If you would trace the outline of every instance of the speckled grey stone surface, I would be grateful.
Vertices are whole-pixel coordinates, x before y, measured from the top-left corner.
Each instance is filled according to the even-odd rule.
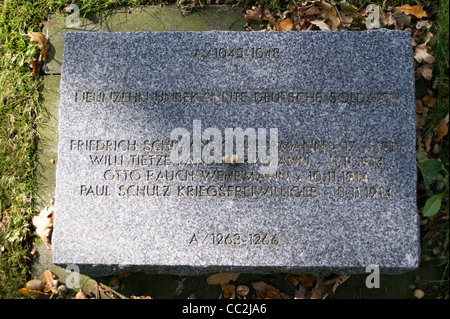
[[[404,272],[418,267],[420,249],[416,199],[415,131],[413,64],[410,34],[401,31],[327,32],[211,32],[98,33],[66,33],[64,41],[64,59],[62,73],[54,231],[52,239],[54,264],[77,264],[85,274],[103,275],[127,270],[160,273],[192,274],[214,271],[267,272],[307,272],[325,270],[343,273],[363,273],[369,264],[378,265],[384,273]],[[192,136],[194,119],[201,121],[201,130],[214,127],[224,134],[226,128],[278,128],[278,173],[271,175],[259,175],[258,164],[194,164],[176,165],[170,162],[169,142],[171,130],[184,127]]]

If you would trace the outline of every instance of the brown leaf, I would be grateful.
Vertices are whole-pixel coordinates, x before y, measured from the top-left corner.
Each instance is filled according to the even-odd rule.
[[[341,23],[341,21],[336,10],[333,6],[329,4],[324,1],[321,2],[322,8],[322,9],[319,15],[319,17],[325,20],[331,30],[336,31],[339,27]]]
[[[416,113],[421,115],[425,117],[426,117],[428,112],[428,108],[423,106],[422,100],[416,99],[415,103],[416,107]]]
[[[42,63],[36,58],[34,58],[30,61],[29,66],[33,71],[33,75],[36,77],[39,76],[41,68]]]
[[[311,297],[309,298],[313,299],[326,299],[324,298],[323,298],[323,294],[322,292],[323,284],[322,286],[323,281],[322,279],[318,279],[315,286],[312,291]]]
[[[329,10],[333,8],[333,6],[325,1],[323,0],[320,1],[320,5],[323,11],[324,10]]]
[[[31,42],[36,43],[36,46],[39,48],[40,52],[40,59],[38,60],[41,60],[45,62],[47,53],[49,46],[47,42],[48,42],[48,38],[43,35],[42,32],[29,32],[28,35],[30,38]]]
[[[426,107],[424,106],[422,101],[418,99],[417,99],[415,104],[416,106],[416,129],[419,133],[422,130],[425,124],[425,120],[427,116],[428,111],[428,107]]]
[[[50,291],[54,294],[58,294],[57,285],[54,280],[55,276],[50,270],[45,270],[43,274],[43,278],[44,286],[43,291],[46,292],[50,292]]]
[[[41,50],[43,50],[47,44],[47,40],[49,40],[41,33],[43,32],[29,32],[28,35],[30,38],[31,42],[36,43],[37,47]]]
[[[396,21],[396,29],[398,29],[402,30],[408,27],[410,27],[411,20],[411,16],[408,15],[395,8],[394,8],[392,12],[392,15]]]
[[[26,288],[22,288],[18,290],[18,292],[26,296],[31,297],[36,296],[47,295],[49,294],[41,291],[35,290],[34,290]]]
[[[346,29],[348,28],[352,25],[353,21],[354,20],[352,16],[346,16],[345,14],[341,13],[340,12],[340,17],[342,21],[341,22],[341,29],[347,30]]]
[[[262,17],[263,15],[263,20],[267,20],[271,25],[275,25],[276,21],[272,14],[268,8],[265,8],[264,7]]]
[[[424,145],[422,137],[417,134],[417,140],[416,145],[418,145],[418,152],[420,152],[426,160],[427,158],[428,160],[428,155],[426,150],[425,149],[425,145]],[[422,181],[423,188],[425,191],[425,186],[423,182]],[[420,133],[419,131],[418,133]],[[418,187],[419,189],[419,186]]]
[[[423,140],[424,145],[425,149],[425,151],[428,153],[429,152],[431,148],[432,136],[431,132],[429,132],[429,134],[428,132]]]
[[[406,4],[400,7],[397,7],[395,8],[406,14],[415,16],[416,17],[420,19],[426,17],[427,17],[427,15],[426,11],[422,10],[422,7],[418,5],[415,5],[411,6],[408,4]]]
[[[41,238],[48,249],[51,249],[51,244],[50,240],[53,227],[54,206],[49,206],[41,210],[40,214],[32,218],[32,222],[35,228],[36,228],[36,232]]]
[[[419,20],[416,24],[416,29],[420,30],[429,31],[431,29],[432,25],[432,21],[428,20]]]
[[[321,279],[318,280],[315,287],[314,287],[312,292],[311,299],[325,299],[329,296],[333,295],[338,287],[350,277],[350,275],[341,275],[343,276],[338,276],[329,280],[325,281],[321,281],[323,280]]]
[[[251,10],[246,10],[246,13],[244,17],[247,21],[249,19],[252,20],[261,20],[261,8],[259,5],[258,7],[254,6]]]
[[[88,299],[86,295],[82,289],[80,288],[79,290],[73,299]]]
[[[240,296],[245,299],[245,297],[249,292],[250,290],[248,286],[244,285],[239,285],[236,289],[236,293]]]
[[[235,299],[235,296],[236,286],[232,284],[222,285],[223,295],[223,297],[226,299]]]
[[[422,99],[423,103],[427,106],[429,107],[433,107],[435,104],[437,99],[433,96],[433,92],[429,89],[427,91],[427,95],[423,98]]]
[[[310,22],[312,23],[311,24],[315,25],[316,26],[321,30],[323,30],[330,31],[330,27],[328,26],[324,20],[314,20]]]
[[[308,274],[287,274],[284,279],[292,282],[293,282],[295,286],[298,283],[306,287],[311,287],[313,286],[315,281],[314,277]]]
[[[289,31],[293,29],[293,25],[290,19],[288,18],[284,18],[286,19],[283,19],[279,22],[275,22],[275,26],[278,32],[279,31]]]
[[[210,285],[218,284],[222,285],[226,285],[227,284],[231,281],[235,281],[239,276],[239,273],[235,273],[219,272],[221,273],[214,274],[208,277],[207,279],[207,283]]]
[[[434,56],[433,56],[427,52],[428,50],[428,45],[424,43],[416,46],[414,52],[414,57],[417,62],[422,63],[427,63],[431,64],[434,63],[435,59]]]
[[[429,81],[431,81],[433,76],[433,65],[429,64],[425,64],[423,65],[417,69],[417,73],[418,77],[422,76],[424,78]]]
[[[312,6],[312,7],[305,11],[304,14],[308,16],[315,15],[319,14],[321,12],[319,8],[316,6]]]
[[[306,298],[306,294],[307,290],[304,286],[300,284],[297,290],[295,290],[294,299],[304,299]]]
[[[437,127],[435,127],[434,131],[435,137],[436,135],[435,141],[437,141],[441,140],[446,134],[447,136],[448,130],[449,114],[447,114],[441,121]]]
[[[131,296],[130,299],[154,299],[150,296]],[[187,298],[190,299],[195,299],[193,298]]]
[[[261,6],[255,7],[257,6],[253,6],[251,10],[247,10],[245,15],[244,17],[247,21],[248,19],[252,20],[256,20],[260,21],[264,20],[265,21],[269,21],[269,24],[275,25],[276,21],[275,19],[268,8],[266,8],[262,9]]]
[[[289,297],[285,294],[280,292],[277,288],[262,281],[258,282],[253,282],[252,285],[253,287],[256,291],[258,296],[265,299],[289,299]]]
[[[384,14],[383,13],[382,21],[383,25],[388,27],[392,27],[395,29],[397,29],[397,24],[395,19],[392,14],[393,13],[388,12]]]

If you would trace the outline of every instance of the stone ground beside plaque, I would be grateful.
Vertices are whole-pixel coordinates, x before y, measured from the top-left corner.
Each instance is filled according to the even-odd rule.
[[[224,236],[224,234],[239,234],[247,241],[246,243],[248,245],[249,241],[264,240],[253,252],[260,263],[250,265],[250,269],[252,266],[266,266],[282,269],[286,264],[279,257],[290,261],[300,260],[298,246],[282,246],[289,245],[289,240],[295,239],[295,228],[291,226],[306,225],[301,223],[307,221],[308,226],[318,225],[316,222],[318,221],[329,226],[327,235],[324,230],[316,227],[315,236],[312,237],[316,244],[315,248],[322,249],[322,252],[328,251],[330,255],[325,260],[338,260],[341,264],[345,264],[343,256],[335,258],[339,254],[337,251],[330,251],[328,248],[330,244],[335,245],[333,249],[346,253],[348,257],[353,256],[355,259],[352,260],[357,263],[346,265],[351,268],[357,264],[361,271],[361,267],[366,267],[362,250],[353,250],[353,246],[345,246],[346,236],[357,236],[350,239],[366,240],[367,245],[373,246],[376,241],[378,247],[388,247],[382,245],[393,244],[396,248],[386,254],[384,258],[386,262],[384,266],[407,270],[416,267],[419,253],[417,229],[414,228],[417,220],[415,219],[415,171],[411,165],[415,165],[413,159],[411,164],[411,155],[413,156],[414,146],[412,146],[414,140],[414,131],[413,111],[410,105],[413,103],[412,78],[408,79],[408,74],[397,74],[397,79],[393,79],[385,74],[371,74],[365,71],[370,69],[370,65],[380,63],[380,56],[376,54],[376,49],[373,52],[365,52],[371,54],[373,60],[363,64],[360,60],[359,70],[352,68],[348,64],[341,74],[335,74],[339,69],[335,63],[331,63],[329,70],[324,71],[335,73],[331,79],[322,79],[320,81],[314,78],[318,65],[326,69],[328,60],[318,61],[318,56],[300,56],[302,60],[300,61],[291,60],[289,66],[302,61],[304,67],[301,71],[304,75],[303,82],[295,81],[295,77],[290,77],[287,63],[284,64],[285,68],[279,71],[281,72],[267,81],[269,74],[257,71],[253,82],[246,82],[241,85],[239,82],[232,83],[239,80],[238,76],[227,82],[227,87],[221,82],[221,88],[229,87],[230,84],[236,86],[232,88],[235,90],[239,89],[239,92],[244,92],[242,89],[245,86],[245,92],[248,92],[248,99],[253,99],[253,102],[257,100],[262,103],[259,106],[267,107],[258,109],[258,104],[248,102],[250,108],[254,112],[251,119],[259,119],[264,118],[260,112],[269,112],[267,105],[276,106],[277,103],[263,102],[265,98],[269,99],[268,95],[255,94],[257,89],[263,92],[261,84],[264,84],[265,92],[277,88],[279,92],[288,92],[288,89],[304,90],[310,90],[314,87],[316,92],[323,92],[309,98],[315,103],[316,109],[303,109],[302,115],[306,122],[313,120],[313,114],[316,114],[317,110],[326,111],[326,106],[335,98],[335,112],[340,112],[340,114],[353,115],[338,122],[339,125],[329,126],[330,119],[322,118],[309,122],[308,133],[301,135],[301,140],[309,143],[301,144],[300,148],[311,147],[311,156],[306,159],[306,155],[301,158],[297,153],[297,165],[304,165],[298,170],[298,175],[290,176],[290,180],[297,179],[304,183],[306,182],[310,187],[316,187],[318,190],[303,191],[301,196],[296,187],[294,195],[302,198],[295,198],[305,206],[310,208],[306,210],[316,213],[319,198],[315,198],[315,195],[320,195],[320,200],[324,201],[331,211],[330,216],[318,216],[313,214],[308,215],[305,211],[300,209],[297,212],[306,218],[300,218],[300,216],[288,216],[288,211],[281,204],[284,201],[274,201],[273,199],[260,198],[253,198],[245,199],[245,196],[249,195],[250,190],[244,195],[244,198],[233,198],[231,201],[234,204],[233,212],[243,201],[249,201],[255,206],[252,207],[267,212],[265,205],[272,205],[271,210],[273,212],[269,223],[264,224],[264,218],[258,221],[268,229],[258,230],[254,228],[250,230],[252,233],[243,233],[247,230],[238,225],[251,224],[254,216],[241,214],[233,219],[222,219],[224,216],[217,214],[214,219],[203,217],[196,220],[194,215],[189,215],[189,213],[183,212],[184,220],[195,226],[187,232],[182,228],[173,227],[172,239],[176,239],[174,242],[178,242],[181,246],[173,248],[182,254],[183,244],[192,255],[186,255],[184,260],[167,259],[163,254],[157,257],[160,258],[160,264],[172,264],[172,266],[183,265],[188,262],[195,261],[191,265],[198,264],[203,266],[202,262],[205,260],[207,265],[208,259],[204,259],[205,256],[211,257],[209,261],[213,260],[212,265],[217,265],[227,259],[217,258],[218,254],[215,245],[219,245],[219,241],[222,240],[224,244],[219,252],[228,258],[239,257],[233,260],[235,266],[244,266],[247,261],[242,259],[248,258],[248,255],[239,253],[237,255],[228,253],[226,250],[228,248],[234,249],[234,252],[238,252],[238,249],[243,247],[237,247],[235,236],[232,247],[226,247],[225,240],[229,241],[230,237]],[[85,252],[83,250],[64,251],[56,249],[56,255],[59,254],[59,262],[70,262],[66,257],[69,257],[69,253],[75,258],[73,262],[87,262],[92,257],[101,257],[96,262],[107,263],[112,261],[109,257],[119,257],[118,264],[138,264],[147,259],[148,256],[141,256],[138,250],[134,249],[143,243],[141,243],[142,238],[139,234],[131,238],[126,234],[136,230],[123,213],[121,217],[114,220],[106,215],[93,215],[88,217],[94,218],[94,220],[89,220],[90,225],[95,225],[97,223],[96,232],[92,232],[93,235],[86,233],[82,239],[76,237],[75,242],[77,248],[82,248],[83,244],[90,243],[99,245],[98,249],[103,249],[102,245],[110,245],[105,251],[108,251],[108,249],[125,248],[126,254],[113,254],[104,259],[97,252],[93,252],[88,246]],[[69,206],[84,206],[85,204],[77,204],[69,199],[75,193],[77,197],[83,197],[79,195],[90,195],[95,192],[95,186],[100,185],[99,180],[107,178],[108,179],[112,176],[105,177],[106,167],[96,167],[92,174],[84,177],[86,182],[80,183],[81,174],[83,170],[81,170],[82,164],[75,168],[73,166],[70,168],[68,166],[62,170],[72,170],[74,184],[69,187],[76,187],[72,189],[64,188],[61,194],[69,200],[67,203],[69,206],[63,208],[68,208]],[[159,220],[157,218],[149,220],[147,214],[137,205],[134,197],[131,196],[137,187],[120,188],[123,184],[121,180],[118,183],[109,180],[106,184],[110,184],[109,194],[116,197],[113,201],[122,200],[122,205],[126,202],[128,204],[121,207],[125,210],[131,209],[137,213],[137,218],[141,218],[141,224],[138,226],[146,230],[150,223],[154,223],[153,228],[159,221],[162,224],[167,223],[167,219],[161,215]],[[232,120],[232,122],[223,122],[223,124],[217,124],[218,114],[211,114],[208,118],[203,115],[200,118],[186,117],[186,121],[177,122],[175,127],[192,128],[194,118],[202,120],[202,128],[219,127],[220,128],[241,126],[243,128],[250,127],[243,116],[248,114],[240,114],[239,109],[226,110],[222,116],[228,120]],[[88,162],[92,155],[96,155],[94,152],[80,150],[91,142],[87,143],[78,141],[100,141],[98,137],[98,131],[90,135],[73,138],[68,135],[73,134],[71,131],[70,134],[62,136],[62,139],[69,150],[72,147],[72,151],[67,151],[67,148],[61,154],[63,154],[63,162],[70,165],[71,157],[75,158],[78,156],[78,163]],[[79,95],[76,96],[80,99],[84,107],[89,107],[89,113],[99,109],[93,108],[89,101],[94,97],[85,92],[105,92],[105,94],[96,95],[101,98],[111,98],[111,96],[107,96],[106,92],[111,92],[113,90],[124,92],[125,87],[115,88],[114,85],[121,84],[111,80],[108,88],[91,90],[94,82],[88,82],[77,88]],[[202,207],[198,206],[198,200],[207,201],[197,195],[206,194],[205,189],[185,191],[186,188],[179,189],[173,194],[178,194],[176,197],[166,198],[167,201],[178,201],[187,208],[187,211],[196,205],[197,209],[201,213]],[[361,82],[360,77],[368,77],[373,89],[375,88],[377,92],[388,95],[380,95],[377,99],[380,107],[371,107],[371,117],[358,117],[357,109],[368,102],[361,99],[367,99],[367,97],[372,92],[365,82]],[[168,111],[166,107],[172,105],[170,103],[159,104],[159,109],[151,110],[157,114],[161,112],[157,120],[155,118],[140,117],[133,113],[132,123],[142,123],[146,121],[152,125],[160,125],[167,139],[167,133],[171,131],[166,129],[175,123],[164,122],[163,111]],[[184,83],[179,78],[177,84],[170,82],[171,85],[166,85],[166,89],[161,90],[168,93],[167,98],[177,99],[177,96],[172,94],[177,91],[187,90],[186,92],[202,91],[201,90],[211,89],[211,86],[195,86],[192,81],[196,78],[194,77],[191,80]],[[146,134],[143,134],[142,126],[140,129],[138,124],[134,133],[135,137],[126,137],[126,139],[132,142],[127,143],[128,151],[121,155],[124,155],[123,160],[129,165],[133,154],[128,151],[132,151],[134,140],[136,140],[136,147],[144,147]],[[137,82],[133,76],[139,75],[141,81],[149,81],[138,67],[122,74],[129,75],[129,78],[123,79],[121,83],[134,83],[127,89],[129,92],[136,89]],[[412,62],[409,62],[410,52],[400,50],[400,53],[397,51],[393,55],[396,58],[393,60],[382,60],[387,63],[401,64],[406,66],[412,72]],[[341,170],[344,165],[349,165],[348,158],[359,158],[359,164],[351,164],[352,168],[356,168],[353,165],[373,165],[372,167],[368,167],[365,175],[359,166],[350,176],[346,173],[340,175],[342,171],[350,172],[350,170]],[[184,48],[189,46],[186,44],[185,47],[181,46],[175,52],[177,54],[187,54],[184,61],[188,63],[182,65],[181,69],[190,67],[195,69],[196,65],[188,62],[188,58],[193,59],[197,51],[186,52]],[[124,127],[121,127],[117,122],[111,126],[112,130],[104,128],[111,137],[109,140],[118,142],[124,138],[113,135],[121,131],[125,134]],[[54,134],[47,135],[54,138],[48,144],[51,147],[43,147],[45,151],[41,158],[56,158]],[[269,113],[263,122],[253,121],[252,127],[278,127],[280,121],[273,122]],[[58,73],[58,66],[62,60],[55,57],[62,56],[61,49],[55,50],[53,64],[49,63],[49,73]],[[45,89],[58,91],[58,76],[52,79],[46,75]],[[226,186],[233,186],[235,184],[230,177],[235,179],[241,178],[236,174],[238,166],[229,167],[227,183]],[[280,132],[289,136],[289,134],[297,133],[293,128],[302,121],[293,121],[292,118],[282,119],[291,126],[289,132],[283,131],[283,126],[280,126]],[[119,108],[110,107],[109,110],[126,123],[130,124],[129,118]],[[85,117],[83,124],[81,119],[74,120],[72,129],[83,128],[84,125],[96,124],[93,120],[90,124]],[[373,33],[371,38],[379,39],[377,41],[383,41],[392,36],[392,33]],[[224,165],[220,169],[222,175],[214,183],[209,183],[209,186],[221,187],[224,173]],[[224,52],[219,49],[224,47],[227,51],[229,47],[225,46],[225,42],[220,43],[224,45],[217,46],[217,62],[220,62],[221,59],[226,59],[221,57]],[[51,94],[45,94],[44,97],[49,107],[57,105],[58,99],[52,102]],[[106,67],[99,71],[99,74],[112,71],[109,68],[114,66],[120,69],[121,65],[113,61],[112,65]],[[69,243],[69,233],[67,235],[58,234],[60,242],[57,245]],[[250,51],[242,51],[242,58],[248,63],[252,53],[249,45]],[[367,211],[363,211],[368,208],[362,204],[361,208],[358,210],[358,205],[369,201],[367,197],[375,197]],[[97,231],[103,228],[106,230],[113,230],[109,239]],[[168,222],[178,227],[176,219],[180,217],[169,210],[169,215],[172,214],[173,219]],[[133,241],[122,242],[121,239],[114,238],[115,235],[123,234]],[[366,218],[375,214],[385,223],[381,223],[381,229],[376,228],[380,226],[375,219]],[[157,234],[162,241],[156,243],[156,248],[158,244],[167,245],[168,243],[164,241],[163,231]],[[355,223],[363,222],[363,232],[360,231],[360,227],[356,233],[351,231],[355,230]],[[340,128],[347,131],[345,139],[339,137],[338,132]],[[308,241],[305,234],[300,234],[301,244],[305,245]],[[294,105],[283,105],[295,115],[299,115],[292,107]],[[49,189],[46,195],[48,199],[52,193],[52,182],[50,177]],[[345,95],[343,92],[352,92],[348,90],[348,86],[354,88],[355,95]],[[307,140],[307,137],[313,134],[319,137],[314,144],[313,140]],[[201,55],[207,49],[206,42],[199,47]],[[208,239],[209,248],[196,244]],[[236,66],[239,66],[236,55],[240,55],[240,51],[234,51],[235,58],[232,63],[236,63]],[[345,90],[338,85],[341,81],[347,81],[347,88]],[[379,181],[377,185],[369,185],[375,175]],[[214,205],[218,205],[221,209],[229,209],[218,200]],[[363,155],[366,149],[372,159],[372,164],[369,164],[370,160]],[[288,180],[285,177],[280,177],[283,181],[281,185],[289,186]],[[288,254],[280,252],[280,247],[289,247]],[[403,174],[403,180],[391,180],[400,173]],[[265,265],[262,255],[273,258]],[[339,51],[341,60],[346,53],[345,48],[335,52]],[[389,112],[383,112],[381,106],[389,105]],[[120,162],[121,161],[120,152],[118,154],[105,154],[102,155],[119,155],[114,158]],[[351,130],[348,130],[349,127],[359,127],[357,132],[351,133]],[[35,270],[45,266],[52,262],[43,263],[35,267]],[[139,107],[144,110],[150,106],[144,103],[136,107]],[[173,79],[173,74],[164,74],[168,81]],[[323,39],[327,36],[317,33],[313,36]],[[203,172],[213,174],[215,170],[207,168]],[[285,199],[284,202],[292,203],[290,205],[296,202],[291,198]],[[179,176],[180,182],[174,184],[177,187],[183,185],[182,178]],[[226,35],[214,34],[218,38],[225,40]],[[397,241],[400,239],[408,242],[407,245],[403,245]],[[344,77],[343,74],[348,72],[352,73],[352,77]],[[96,146],[87,146],[89,148],[100,147],[102,142],[96,143]],[[288,41],[284,42],[282,48],[289,48]],[[345,240],[341,243],[332,241],[337,238]],[[384,249],[374,250],[383,255],[385,253]],[[219,229],[217,225],[227,225],[226,229]],[[275,61],[273,50],[269,60]],[[85,199],[87,205],[94,205],[89,201],[93,199]],[[53,130],[55,130],[55,118],[53,122],[50,121],[50,127],[53,123]],[[78,79],[71,84],[79,84],[82,79]],[[55,110],[50,110],[54,118],[57,114]],[[392,209],[392,213],[382,214],[384,211]],[[227,224],[214,224],[217,221],[227,222]],[[332,90],[325,89],[328,85],[334,86]],[[346,220],[345,224],[340,223],[344,215]],[[246,168],[238,171],[245,175]],[[283,215],[283,218],[275,218],[276,214]],[[91,254],[88,259],[81,254]],[[284,268],[286,272],[290,266],[296,266],[293,264],[288,264],[288,268]],[[200,104],[200,108],[204,109],[206,113],[207,108]],[[287,100],[293,97],[287,94],[285,97]],[[269,237],[263,235],[272,230]],[[378,242],[376,240],[384,239],[388,242]],[[212,228],[205,229],[198,226],[207,226]],[[154,90],[154,87],[147,87],[146,90]],[[236,223],[235,218],[238,218],[242,223]],[[161,199],[155,201],[165,205]],[[345,211],[346,209],[355,209],[353,212]],[[383,166],[380,167],[380,160],[383,159]],[[246,69],[241,69],[239,72],[245,73]],[[379,144],[378,142],[389,142],[388,144]],[[336,181],[336,185],[330,183],[331,180]],[[156,203],[150,198],[148,203]],[[185,196],[189,194],[196,194],[197,196]],[[399,43],[394,41],[390,42],[393,45]],[[170,119],[176,118],[175,112]],[[361,123],[364,123],[364,129],[361,129]],[[128,198],[119,198],[121,194]],[[41,205],[47,205],[45,199]],[[127,31],[118,27],[116,30]],[[354,99],[354,103],[350,100],[345,101],[345,99]],[[156,278],[173,278],[169,276]],[[349,182],[342,185],[345,179]],[[180,40],[188,40],[181,36]],[[107,42],[109,38],[101,38]],[[101,200],[100,196],[92,196]],[[100,130],[103,125],[98,123]],[[243,93],[238,98],[243,99]],[[102,204],[107,207],[112,204]],[[385,231],[390,235],[385,237]],[[204,251],[210,251],[204,256]],[[194,76],[195,73],[185,75]],[[220,81],[219,79],[213,79],[213,81]],[[332,151],[335,149],[336,153],[332,154]],[[395,163],[402,163],[402,165],[396,165]],[[355,43],[360,43],[354,38]],[[139,89],[144,91],[144,86]],[[375,105],[372,101],[368,104]],[[402,115],[398,118],[399,111]],[[334,208],[333,203],[338,203]],[[387,35],[387,37],[381,37],[381,35]],[[113,147],[110,141],[109,147]],[[128,187],[134,184],[126,184]],[[90,214],[88,210],[84,214]],[[336,229],[331,227],[338,225]],[[405,221],[410,227],[403,223]],[[224,237],[221,239],[219,233]],[[310,241],[312,234],[308,237]],[[61,45],[61,38],[58,40]],[[260,54],[253,51],[253,54]],[[232,103],[230,106],[237,106]],[[62,158],[57,159],[58,163]],[[128,169],[124,164],[123,168]],[[200,170],[195,171],[196,175]],[[357,184],[349,185],[352,182]],[[315,255],[310,251],[311,256]],[[52,44],[58,43],[56,40]],[[152,135],[148,139],[150,142]],[[349,154],[342,153],[348,151]],[[384,189],[380,193],[380,188]],[[346,205],[351,203],[356,205]],[[362,217],[358,213],[363,213]],[[239,244],[243,244],[242,239]],[[313,148],[316,152],[312,153]],[[146,166],[145,171],[149,170]],[[103,209],[99,204],[100,210]],[[370,244],[371,240],[376,239]],[[363,35],[357,35],[358,38]],[[211,52],[214,55],[214,49]],[[94,55],[85,54],[94,57]],[[72,67],[75,67],[75,64],[72,64]],[[389,103],[383,103],[389,100]],[[361,142],[357,144],[352,142]],[[142,164],[143,158],[140,158]],[[395,210],[397,215],[393,214]],[[398,217],[401,216],[401,222]],[[58,217],[55,222],[58,223]],[[239,226],[234,229],[233,226]],[[160,47],[161,51],[164,47]],[[117,149],[119,146],[115,144]],[[378,160],[378,168],[376,160]],[[357,176],[360,172],[361,176]],[[325,182],[325,178],[329,181]],[[94,188],[90,188],[93,184]],[[185,185],[185,186],[193,186],[193,185]],[[85,185],[83,190],[82,185]],[[107,234],[108,231],[102,234]],[[410,233],[405,234],[405,231]],[[142,34],[140,36],[146,37]],[[265,47],[268,45],[267,41]],[[158,87],[160,91],[162,88]],[[288,140],[281,140],[285,142]],[[325,148],[326,151],[321,150]],[[289,234],[288,236],[282,234]],[[378,255],[374,253],[373,256]],[[317,166],[320,164],[322,167]],[[292,195],[294,192],[291,190]],[[134,243],[130,246],[127,245]],[[231,62],[222,65],[226,65]],[[112,228],[106,226],[112,226]],[[79,230],[82,231],[82,227]]]

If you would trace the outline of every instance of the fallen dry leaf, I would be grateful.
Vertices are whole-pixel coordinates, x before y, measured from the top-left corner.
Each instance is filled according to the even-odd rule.
[[[130,299],[154,299],[150,296],[131,296]],[[190,299],[189,297],[188,299]]]
[[[431,133],[432,132],[428,132],[423,140],[424,148],[425,146],[425,151],[428,153],[430,151],[431,147],[432,137],[433,137]]]
[[[352,16],[346,16],[345,14],[341,13],[340,14],[341,24],[340,28],[343,30],[345,30],[351,26],[354,20]]]
[[[31,297],[44,295],[48,295],[50,294],[41,291],[29,289],[27,288],[22,288],[18,290],[18,292],[26,296]]]
[[[428,155],[424,145],[422,137],[419,136],[419,134],[417,134],[417,140],[416,145],[418,145],[418,152],[422,154],[424,158],[424,159],[428,159]],[[426,189],[422,181],[422,183],[424,188],[422,189]]]
[[[418,99],[417,99],[415,104],[416,106],[416,130],[420,133],[423,129],[426,122],[426,120],[425,122],[428,112],[428,107],[426,107],[424,106],[422,101]],[[420,137],[420,134],[417,136]]]
[[[54,280],[55,276],[50,270],[45,270],[43,274],[43,278],[44,286],[43,291],[46,292],[50,292],[53,294],[58,294],[57,284],[58,283]]]
[[[252,20],[260,20],[261,18],[261,8],[259,5],[258,7],[254,6],[251,10],[246,10],[246,13],[244,17],[247,21],[249,19]]]
[[[425,64],[423,65],[417,69],[417,73],[418,77],[422,76],[424,78],[429,81],[431,81],[433,77],[433,65],[429,64]]]
[[[210,285],[218,284],[222,285],[226,285],[227,284],[231,281],[235,281],[239,276],[239,273],[235,273],[219,272],[221,273],[214,274],[208,277],[207,279],[207,283]]]
[[[53,206],[49,206],[44,208],[44,209],[40,211],[39,215],[33,217],[32,222],[35,228],[36,228],[36,232],[41,238],[48,249],[51,249],[51,235],[53,227],[54,208]]]
[[[291,282],[295,285],[300,284],[306,287],[312,287],[314,284],[315,280],[313,276],[308,274],[287,274],[284,279]]]
[[[351,276],[349,275],[341,275],[343,276],[338,276],[329,280],[325,281],[321,279],[317,280],[316,286],[314,287],[312,292],[311,299],[325,299],[330,296],[334,294],[338,286],[339,286],[344,282]]]
[[[256,290],[257,294],[260,298],[267,299],[289,299],[289,297],[285,294],[280,292],[277,288],[262,281],[258,282],[253,282],[252,285],[255,290]]]
[[[80,288],[79,290],[73,299],[88,299],[86,295],[82,289]]]
[[[428,20],[419,20],[416,24],[416,26],[415,26],[417,30],[421,30],[428,31],[431,29],[432,25],[432,21]]]
[[[28,35],[30,38],[31,42],[36,43],[36,45],[40,51],[40,60],[44,61],[45,63],[47,53],[49,46],[47,42],[48,42],[48,38],[43,35],[42,32],[29,32]]]
[[[265,21],[269,21],[269,25],[270,24],[274,25],[276,21],[275,19],[268,8],[266,8],[262,9],[261,6],[255,7],[257,6],[253,6],[251,10],[246,10],[246,12],[245,17],[244,15],[245,20],[257,20],[262,22],[263,20]]]
[[[330,28],[327,23],[323,20],[314,20],[310,22],[312,23],[311,24],[315,25],[316,26],[321,30],[331,31],[330,30]]]
[[[414,57],[417,62],[421,63],[423,63],[421,62],[430,64],[434,63],[435,59],[432,55],[428,53],[428,45],[424,43],[424,44],[417,45],[414,50]]]
[[[307,16],[316,15],[320,13],[321,12],[319,8],[316,6],[312,6],[303,13]]]
[[[239,285],[236,289],[236,293],[241,297],[245,299],[246,299],[245,297],[249,292],[250,290],[248,286],[244,285]]]
[[[226,299],[235,299],[235,296],[236,286],[232,284],[227,284],[222,286],[223,296]]]
[[[423,103],[427,106],[429,107],[433,107],[435,104],[437,99],[433,96],[433,92],[429,89],[427,91],[427,95],[423,98],[422,99]]]
[[[283,19],[279,22],[275,22],[275,26],[277,31],[289,31],[293,29],[293,25],[290,19],[288,18],[284,18],[286,19]]]
[[[324,1],[321,2],[322,6],[322,9],[319,15],[319,17],[325,20],[331,30],[336,31],[339,27],[341,23],[341,21],[338,15],[338,14],[333,6],[329,4]]]
[[[30,61],[29,66],[32,70],[35,77],[39,76],[42,65],[42,62],[39,61],[38,58],[34,58]]]
[[[300,284],[297,290],[295,290],[294,297],[294,299],[305,299],[306,297],[307,290],[304,286]]]
[[[426,11],[423,10],[421,6],[417,5],[410,6],[409,4],[405,4],[405,5],[398,7],[395,8],[406,14],[415,16],[416,17],[420,19],[426,17],[427,17],[427,15]]]
[[[391,12],[387,12],[382,15],[381,21],[384,27],[392,27],[393,29],[397,29],[397,25],[396,21]]]
[[[438,126],[434,128],[435,140],[436,141],[438,141],[441,140],[446,134],[447,136],[448,130],[449,114],[447,114],[441,121]]]
[[[276,21],[272,14],[268,8],[264,8],[263,13],[263,20],[267,20],[268,21],[270,25],[274,25],[276,22]]]
[[[396,29],[398,29],[402,30],[408,27],[410,27],[411,21],[411,16],[408,15],[404,13],[396,8],[394,8],[392,12],[392,15],[396,21]]]

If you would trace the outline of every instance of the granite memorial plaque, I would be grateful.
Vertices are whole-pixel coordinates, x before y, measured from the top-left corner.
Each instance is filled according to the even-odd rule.
[[[75,264],[88,274],[107,274],[126,270],[184,274],[220,271],[259,272],[307,272],[325,270],[343,273],[364,273],[368,265],[377,265],[382,273],[397,273],[417,268],[419,259],[419,238],[416,193],[414,79],[411,41],[409,32],[380,30],[353,32],[241,32],[67,33],[64,39],[64,58],[62,72],[54,231],[52,239],[54,264]]]

